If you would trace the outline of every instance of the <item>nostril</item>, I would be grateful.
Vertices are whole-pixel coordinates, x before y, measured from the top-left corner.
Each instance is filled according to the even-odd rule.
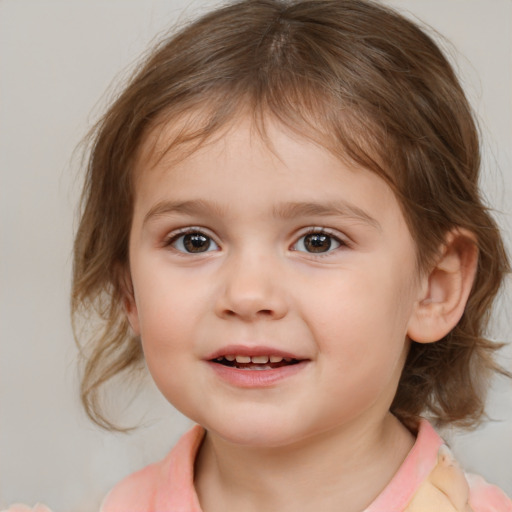
[[[283,297],[276,294],[272,296],[270,292],[266,293],[252,293],[240,291],[236,292],[231,288],[220,295],[215,305],[215,310],[218,315],[225,318],[239,318],[248,321],[253,321],[257,319],[265,320],[279,319],[287,314],[287,304]]]
[[[256,311],[255,316],[262,316],[264,317],[273,316],[274,312],[270,309],[264,309]],[[226,309],[228,310],[225,310],[225,315],[230,317],[239,316],[239,313],[230,309]]]

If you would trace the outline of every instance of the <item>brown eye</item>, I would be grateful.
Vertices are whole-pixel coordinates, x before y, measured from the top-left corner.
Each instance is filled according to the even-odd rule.
[[[187,251],[193,253],[204,252],[208,250],[210,246],[210,239],[204,235],[200,233],[193,233],[185,235],[183,240],[183,244]]]
[[[308,252],[318,253],[325,252],[329,250],[331,246],[331,238],[327,235],[319,233],[312,233],[314,234],[307,235],[304,240],[304,245]]]
[[[337,248],[342,245],[339,240],[325,232],[313,232],[301,237],[293,247],[293,250],[310,253],[325,253]]]
[[[177,237],[173,240],[171,245],[177,250],[184,253],[195,254],[207,252],[218,249],[217,244],[208,236],[201,232],[191,232],[189,233],[183,234]]]

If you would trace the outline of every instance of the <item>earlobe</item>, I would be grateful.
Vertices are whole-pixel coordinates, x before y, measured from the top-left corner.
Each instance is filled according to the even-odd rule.
[[[129,298],[125,298],[124,304],[125,308],[125,312],[129,323],[135,336],[139,336],[140,334],[138,312],[134,297],[133,296]]]
[[[128,321],[136,337],[140,334],[138,311],[135,299],[135,295],[132,281],[129,269],[125,268],[120,271],[120,278],[119,280],[121,289],[123,306]]]
[[[421,343],[429,343],[438,341],[448,334],[457,324],[462,316],[474,282],[478,261],[478,250],[474,235],[470,232],[459,228],[448,233],[444,243],[441,247],[437,261],[432,269],[423,278],[423,284],[420,296],[414,308],[408,327],[408,335],[411,340]]]

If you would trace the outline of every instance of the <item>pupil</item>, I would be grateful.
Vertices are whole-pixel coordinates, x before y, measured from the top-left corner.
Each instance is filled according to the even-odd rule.
[[[194,253],[198,253],[207,251],[210,245],[210,239],[206,236],[200,233],[192,233],[184,236],[183,243],[188,252]]]
[[[306,249],[310,252],[317,253],[325,252],[329,250],[331,246],[331,240],[329,235],[318,233],[314,233],[306,236],[304,241]]]

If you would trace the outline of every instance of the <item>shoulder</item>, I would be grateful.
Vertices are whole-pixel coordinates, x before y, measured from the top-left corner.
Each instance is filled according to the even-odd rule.
[[[142,469],[130,475],[117,484],[106,497],[99,512],[125,512],[130,509],[139,512],[155,512],[165,506],[167,510],[181,510],[181,504],[185,505],[187,510],[197,509],[197,501],[193,485],[193,469],[196,455],[204,435],[204,431],[200,426],[195,426],[183,436],[165,458]]]
[[[158,463],[153,464],[126,477],[111,490],[106,497],[101,507],[100,512],[125,512],[128,510],[136,510],[142,512],[150,512],[158,485],[157,481],[165,460]]]
[[[441,438],[427,421],[421,420],[418,431],[416,442],[396,474],[388,485],[364,512],[387,512],[391,510],[405,512],[486,512],[512,512],[512,501],[497,487],[487,483],[480,477],[465,473]]]
[[[465,474],[470,488],[470,497],[469,501],[471,506],[475,512],[512,512],[512,500],[508,498],[506,494],[499,488],[486,482],[483,478],[477,475],[469,474]]]
[[[446,445],[442,444],[437,451],[436,463],[415,493],[405,512],[421,512],[434,509],[428,507],[435,505],[435,510],[450,512],[512,512],[512,501],[498,487],[489,484],[481,477],[465,473],[459,465]]]
[[[447,447],[443,445],[439,450],[437,464],[415,494],[412,501],[406,510],[412,512],[423,510],[428,510],[427,505],[436,504],[436,510],[450,512],[512,512],[512,501],[497,487],[486,483],[484,479],[478,476],[466,474],[460,467]]]

